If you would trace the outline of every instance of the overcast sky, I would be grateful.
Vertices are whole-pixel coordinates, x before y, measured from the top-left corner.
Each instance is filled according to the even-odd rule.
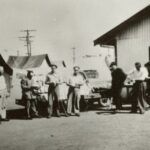
[[[69,64],[72,60],[72,47],[76,47],[76,53],[77,57],[92,53],[100,53],[100,46],[93,47],[93,40],[97,38],[101,35],[117,25],[138,11],[149,5],[150,1],[148,0],[0,0],[0,47],[1,53],[6,53],[7,49],[7,54],[16,55],[16,52],[18,49],[23,56],[26,52],[25,43],[17,38],[20,36],[24,36],[26,34],[19,31],[25,29],[33,29],[37,30],[31,34],[35,36],[33,39],[32,48],[33,54],[49,53],[51,59],[65,59]]]

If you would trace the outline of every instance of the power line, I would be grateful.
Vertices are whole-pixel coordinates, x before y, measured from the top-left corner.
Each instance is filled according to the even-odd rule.
[[[74,47],[72,48],[73,52],[73,65],[75,65],[76,61],[76,48]]]
[[[35,37],[33,36],[32,35],[31,37],[30,32],[33,32],[37,30],[30,30],[26,29],[28,30],[21,30],[21,32],[26,32],[26,36],[20,37],[18,38],[21,40],[26,42],[26,45],[25,45],[27,48],[27,55],[30,56],[32,55],[31,44],[31,42],[34,42],[30,40],[32,39],[31,38]]]

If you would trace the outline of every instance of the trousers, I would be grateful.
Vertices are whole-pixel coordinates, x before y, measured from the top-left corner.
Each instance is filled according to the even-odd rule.
[[[26,104],[25,108],[27,117],[31,117],[31,114],[36,115],[38,114],[36,106],[36,100],[34,99],[26,99]]]
[[[80,111],[80,89],[78,88],[70,88],[69,91],[68,98],[67,111],[69,114],[74,113],[79,113]]]
[[[112,90],[113,92],[113,101],[116,107],[116,109],[121,109],[122,105],[121,98],[121,94],[122,88],[116,88]]]
[[[55,91],[56,90],[51,90],[50,92],[49,90],[48,97],[48,116],[52,116],[53,112],[55,112],[58,116],[60,112],[58,111],[60,110],[58,97]]]
[[[145,111],[146,107],[148,107],[148,105],[145,99],[145,90],[144,83],[142,81],[138,81],[137,83],[136,81],[133,87],[132,96],[132,111],[135,112],[139,109],[141,113]]]
[[[6,95],[5,91],[1,91],[0,94],[0,117],[3,119],[7,118],[6,117]]]

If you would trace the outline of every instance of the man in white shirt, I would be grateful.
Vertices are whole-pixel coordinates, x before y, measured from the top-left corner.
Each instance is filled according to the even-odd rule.
[[[141,63],[137,62],[135,64],[135,69],[128,74],[128,78],[133,81],[134,81],[133,90],[132,105],[132,109],[131,111],[132,113],[136,113],[139,108],[140,113],[143,114],[144,114],[144,113],[146,109],[147,106],[148,108],[148,105],[145,99],[145,90],[144,83],[143,81],[148,77],[148,73],[146,69],[147,68],[141,67]]]
[[[74,73],[70,80],[68,84],[69,86],[68,102],[68,104],[67,111],[70,116],[73,113],[75,113],[76,116],[80,116],[80,88],[83,84],[84,80],[83,82],[83,78],[80,73],[80,68],[79,66],[75,66],[74,69]]]
[[[8,121],[8,119],[6,119],[6,102],[7,92],[7,88],[4,77],[3,72],[4,74],[4,69],[1,65],[0,67],[0,117],[2,121]]]
[[[135,67],[128,75],[128,77],[134,81],[139,80],[140,80],[144,81],[146,77],[147,79],[148,75],[148,72],[145,67],[141,67],[141,64],[140,63],[136,63],[135,66]]]

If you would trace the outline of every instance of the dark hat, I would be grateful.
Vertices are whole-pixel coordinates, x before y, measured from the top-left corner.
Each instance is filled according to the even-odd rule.
[[[112,62],[109,67],[111,67],[117,64],[115,63],[117,62]]]
[[[147,67],[150,67],[150,62],[148,62],[143,66]]]
[[[138,66],[136,65],[141,66],[141,63],[140,62],[136,62],[135,65]]]
[[[33,70],[27,70],[28,73],[33,73]]]
[[[27,70],[27,76],[31,75],[32,72],[33,74],[33,70]]]

